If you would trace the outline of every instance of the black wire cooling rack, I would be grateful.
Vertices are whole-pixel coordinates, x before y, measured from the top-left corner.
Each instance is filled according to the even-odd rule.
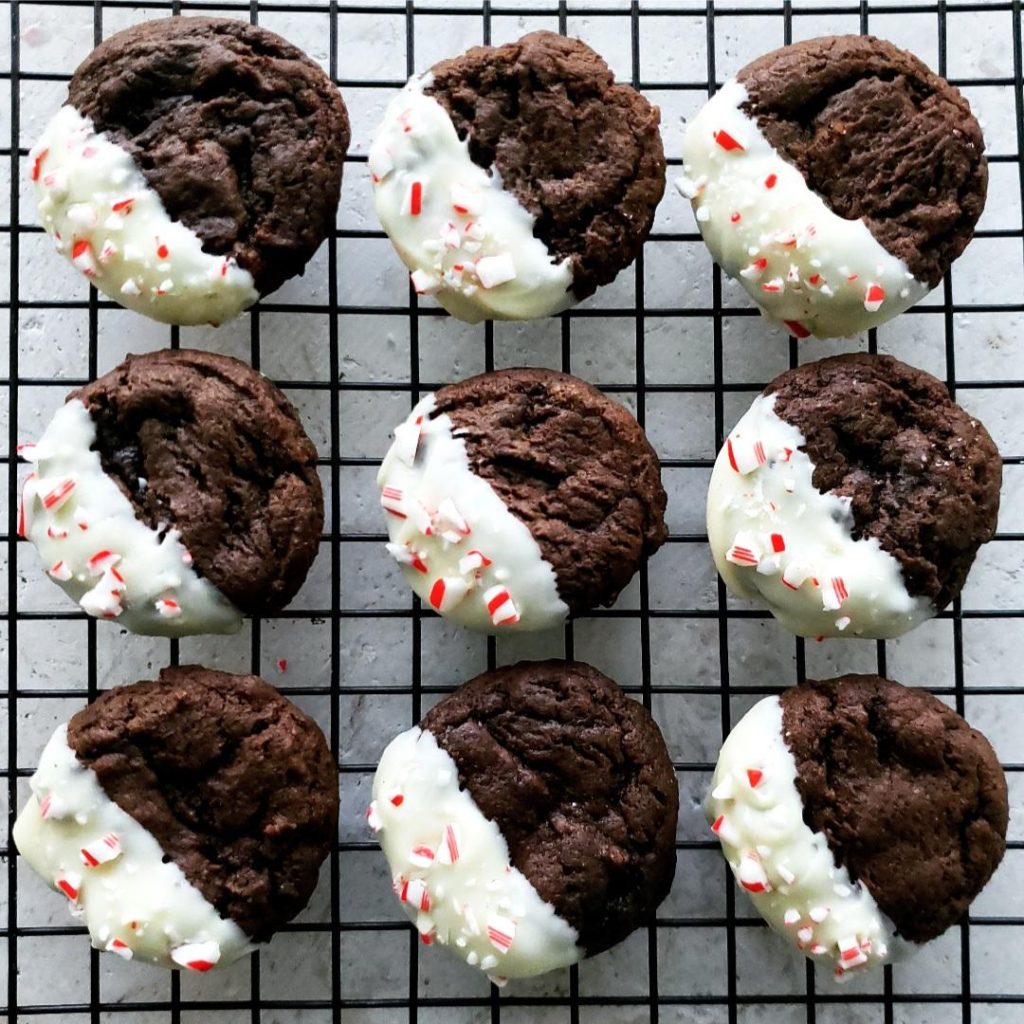
[[[1024,532],[1000,532],[984,571],[996,580],[962,608],[960,599],[910,646],[856,641],[822,650],[782,636],[762,613],[732,603],[710,573],[699,516],[681,515],[668,545],[619,606],[567,625],[558,654],[586,657],[593,634],[630,624],[635,664],[618,678],[660,716],[673,700],[711,736],[706,745],[669,736],[683,796],[677,888],[654,924],[630,942],[631,959],[605,958],[549,981],[497,991],[467,972],[444,976],[384,895],[360,912],[377,847],[348,820],[322,878],[319,903],[226,981],[169,976],[139,987],[140,969],[107,965],[69,919],[44,924],[26,905],[34,884],[6,845],[0,912],[7,970],[0,973],[0,1013],[10,1020],[173,1022],[352,1022],[567,1021],[819,1024],[1007,1024],[1024,1020],[1024,843],[1014,825],[998,892],[947,938],[930,968],[888,968],[877,980],[839,988],[779,950],[734,885],[711,837],[702,832],[697,804],[722,735],[750,701],[806,675],[858,668],[928,685],[963,712],[983,708],[989,722],[1011,721],[1001,756],[1013,762],[1013,716],[1024,736],[1024,686],[1016,686],[1012,669],[1024,598],[1011,563]],[[0,3],[10,27],[10,62],[0,72],[11,97],[2,155],[10,166],[10,200],[2,235],[11,260],[6,313],[9,361],[0,385],[7,390],[5,584],[0,640],[7,677],[3,797],[11,824],[40,745],[25,743],[26,724],[36,715],[60,721],[103,686],[126,680],[109,650],[130,641],[59,603],[41,607],[29,594],[34,554],[16,535],[17,496],[24,469],[13,452],[36,395],[55,406],[66,391],[108,368],[101,356],[101,322],[115,307],[92,292],[41,299],[26,277],[40,232],[25,201],[25,94],[67,80],[73,67],[26,68],[26,33],[40,10],[90,22],[95,43],[130,18],[208,11],[263,22],[289,36],[289,19],[312,18],[330,70],[353,110],[370,96],[384,97],[444,51],[425,57],[418,40],[446,41],[454,19],[472,19],[478,41],[489,42],[496,19],[547,18],[546,26],[572,32],[575,18],[628,35],[632,82],[661,102],[680,92],[698,102],[722,77],[722,51],[736,24],[752,17],[778,34],[762,50],[801,37],[801,20],[828,15],[844,30],[885,33],[914,18],[937,43],[937,68],[970,94],[993,98],[1017,130],[988,141],[1003,217],[977,233],[999,245],[994,271],[1020,281],[1024,154],[1021,2],[937,3],[577,2],[181,3],[170,0]],[[289,695],[316,706],[342,771],[343,812],[350,820],[365,801],[375,751],[467,673],[444,658],[459,642],[403,592],[395,606],[351,598],[383,564],[368,555],[384,537],[349,508],[371,484],[377,452],[352,446],[346,425],[375,393],[389,393],[403,408],[439,384],[426,350],[444,344],[443,314],[408,295],[389,303],[346,286],[353,246],[384,237],[370,221],[343,222],[326,247],[325,284],[312,301],[287,302],[273,296],[245,317],[244,355],[267,368],[267,343],[288,344],[290,325],[319,334],[323,373],[290,374],[281,383],[296,400],[317,403],[326,422],[320,460],[330,511],[320,556],[318,593],[273,619],[252,622],[234,669],[260,671],[282,686],[289,648],[300,655],[286,681]],[[663,459],[666,473],[704,480],[725,431],[764,380],[732,369],[730,332],[748,331],[757,316],[709,264],[699,264],[706,297],[653,308],[645,302],[646,256],[639,257],[625,304],[585,305],[550,324],[548,362],[587,377],[587,340],[608,322],[636,369],[601,384],[633,405],[642,424],[654,408],[685,419],[690,395],[709,412],[708,450]],[[923,323],[931,366],[972,409],[1012,407],[1024,373],[1004,351],[1024,329],[1024,291],[1013,285],[986,303],[956,291],[957,268],[923,306],[849,346],[900,351],[900,339]],[[405,40],[405,67],[391,78],[347,76],[346,44],[369,20]],[[81,317],[82,357],[74,373],[40,357],[29,335],[33,318],[64,310]],[[356,335],[386,334],[398,323],[408,343],[407,365],[383,380],[350,372],[347,352]],[[652,355],[650,325],[656,320],[663,334],[706,354],[706,377],[676,384]],[[1007,478],[1002,527],[1014,527],[1024,449],[1003,441]],[[72,672],[55,680],[35,666],[73,627]],[[301,674],[304,629],[316,630],[328,653],[309,684]],[[487,324],[468,337],[482,369],[495,367],[499,328]],[[184,640],[147,647],[151,669],[197,656]],[[536,649],[486,640],[475,651],[480,668]],[[687,221],[683,230],[656,229],[645,255],[673,242],[699,248],[699,237]],[[656,78],[645,76],[645,40],[676,37]],[[834,351],[789,339],[788,364]],[[1024,763],[1007,763],[1013,806],[1021,806]],[[1012,69],[985,60],[993,31],[1012,58]],[[702,49],[707,59],[691,81],[670,77]],[[196,335],[170,328],[158,344],[197,344]],[[116,326],[129,350],[139,324],[130,315]],[[72,987],[63,979],[76,954],[89,960]],[[967,49],[984,75],[956,77]],[[765,330],[749,344],[782,350],[786,343]],[[358,153],[349,157],[346,188],[366,170]],[[313,948],[320,967],[307,985],[301,966]],[[708,597],[698,596],[686,580],[702,572]],[[293,989],[281,988],[281,973],[299,978]],[[355,667],[377,659],[374,678]],[[981,321],[985,343],[972,345]],[[388,273],[405,282],[395,260]]]

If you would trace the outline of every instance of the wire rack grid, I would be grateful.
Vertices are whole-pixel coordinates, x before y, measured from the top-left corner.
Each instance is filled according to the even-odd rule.
[[[1024,1020],[1024,743],[1024,690],[1016,672],[1023,656],[1024,419],[1018,408],[1024,381],[1024,154],[1021,3],[751,2],[324,2],[179,3],[175,0],[64,0],[50,3],[0,3],[11,30],[0,51],[4,160],[0,293],[6,426],[2,436],[0,664],[9,684],[0,702],[3,825],[0,887],[0,1014],[13,1021],[248,1024],[532,1022],[686,1022],[690,1024],[1007,1024]],[[671,178],[678,175],[682,123],[715,87],[752,57],[782,43],[830,32],[876,32],[912,49],[961,87],[986,123],[992,179],[987,213],[968,252],[928,300],[883,329],[841,344],[786,341],[764,327],[739,291],[712,266],[682,198],[669,189],[643,257],[598,296],[560,318],[530,325],[460,325],[417,298],[368,210],[367,143],[383,105],[410,73],[476,42],[503,42],[540,26],[584,37],[661,107]],[[375,760],[387,739],[413,722],[443,693],[483,668],[539,655],[582,658],[609,672],[656,713],[675,759],[682,799],[676,884],[654,923],[608,954],[571,970],[501,992],[442,954],[424,951],[392,902],[385,865],[360,824]],[[61,99],[71,70],[97,41],[138,19],[213,12],[258,22],[289,37],[323,63],[346,97],[355,128],[337,229],[303,277],[220,331],[163,329],[98,298],[51,254],[23,185],[27,148]],[[204,979],[151,972],[93,952],[64,908],[18,860],[6,837],[42,744],[52,728],[100,690],[180,660],[263,673],[314,715],[323,726],[340,765],[343,813],[339,838],[309,909],[252,960]],[[248,623],[239,637],[166,642],[134,637],[71,611],[16,534],[17,497],[26,469],[14,455],[17,440],[35,435],[67,391],[115,365],[125,353],[170,345],[208,347],[243,357],[282,384],[319,446],[329,516],[318,563],[294,605],[278,616]],[[874,670],[934,690],[990,734],[1007,769],[1013,810],[1007,859],[967,920],[913,961],[840,988],[780,947],[736,890],[701,817],[700,802],[721,738],[751,702],[801,677]],[[806,644],[783,633],[766,615],[729,600],[713,569],[703,535],[703,492],[722,435],[762,384],[790,364],[856,348],[891,352],[944,378],[963,404],[985,418],[1004,454],[1006,480],[999,536],[982,552],[965,592],[952,608],[901,641]],[[567,369],[600,385],[634,410],[663,457],[672,537],[615,606],[571,622],[561,635],[498,641],[462,634],[417,606],[383,553],[372,476],[391,427],[423,392],[480,370],[525,363]]]

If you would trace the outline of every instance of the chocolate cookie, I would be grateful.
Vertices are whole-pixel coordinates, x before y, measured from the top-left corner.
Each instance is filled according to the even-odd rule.
[[[985,201],[988,175],[981,130],[963,95],[911,54],[872,36],[829,36],[793,44],[756,59],[728,81],[690,125],[684,141],[684,194],[691,198],[704,239],[725,272],[739,280],[767,317],[799,337],[849,335],[890,320],[935,287],[969,242]]]
[[[865,965],[890,961],[913,945],[931,941],[958,921],[1003,859],[1008,818],[1007,785],[997,757],[986,739],[933,695],[875,676],[850,675],[823,682],[807,682],[757,704],[733,730],[722,749],[706,810],[736,876],[769,924],[810,957],[832,959],[838,977]]]
[[[162,670],[158,679],[112,689],[56,730],[31,781],[33,796],[14,825],[18,851],[49,884],[65,893],[87,925],[94,945],[130,959],[202,971],[228,964],[263,942],[305,906],[317,883],[319,870],[336,836],[338,807],[337,772],[323,735],[314,722],[262,679],[188,666]]]
[[[666,503],[658,459],[638,423],[625,408],[580,379],[545,369],[510,369],[480,375],[443,388],[421,400],[395,432],[395,440],[378,473],[382,505],[388,514],[389,547],[416,593],[440,613],[473,628],[539,630],[559,625],[570,614],[613,603],[645,559],[659,548],[668,534],[663,520]]]
[[[388,107],[369,154],[377,213],[408,268],[417,292],[433,294],[453,314],[472,323],[484,318],[519,319],[553,314],[592,294],[637,258],[664,190],[665,164],[657,109],[630,86],[616,82],[603,59],[581,41],[540,30],[501,47],[475,47],[459,57],[439,62],[425,75],[414,77]]]
[[[718,570],[734,593],[762,601],[786,627],[801,635],[896,637],[942,609],[959,594],[980,545],[994,536],[998,512],[1002,469],[998,451],[983,425],[958,406],[940,381],[889,356],[854,354],[824,359],[788,371],[769,384],[730,434],[713,471],[708,500],[708,533]]]
[[[273,383],[237,359],[195,350],[166,350],[129,358],[111,372],[70,395],[36,446],[26,446],[22,454],[36,465],[23,493],[21,533],[35,543],[49,574],[91,615],[114,619],[133,632],[168,635],[235,631],[243,613],[257,615],[280,610],[297,594],[316,555],[323,522],[322,490],[316,470],[317,453],[289,402]]]
[[[340,93],[320,67],[291,44],[263,28],[233,19],[176,17],[137,24],[108,38],[85,59],[71,79],[67,103],[48,125],[29,158],[43,225],[55,238],[58,247],[101,291],[125,306],[171,324],[223,323],[300,272],[334,225],[350,126]]]
[[[625,696],[617,685],[587,664],[549,661],[519,664],[475,677],[436,705],[418,726],[396,738],[385,751],[375,778],[368,818],[387,856],[402,904],[424,937],[448,946],[496,979],[530,976],[565,966],[609,948],[650,920],[672,884],[678,797],[674,770],[658,727],[643,706]]]

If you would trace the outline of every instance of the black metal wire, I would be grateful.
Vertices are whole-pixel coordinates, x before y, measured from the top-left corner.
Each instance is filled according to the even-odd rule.
[[[498,1024],[504,1008],[563,1006],[571,1024],[587,1020],[590,1007],[633,1007],[654,1024],[668,1007],[720,1008],[729,1024],[737,1024],[744,1007],[789,1005],[802,1008],[808,1024],[817,1024],[822,1006],[835,1022],[835,1006],[880,1006],[885,1024],[901,1020],[900,1008],[909,1004],[958,1006],[963,1024],[985,1019],[975,1008],[986,1003],[1024,1008],[1024,981],[1018,994],[976,992],[971,983],[971,927],[1022,928],[1022,916],[972,916],[959,928],[961,984],[948,994],[896,992],[891,968],[886,970],[881,994],[852,994],[841,988],[816,989],[813,967],[807,964],[804,992],[787,995],[742,994],[737,987],[738,930],[764,926],[740,903],[725,863],[707,882],[722,886],[724,913],[705,917],[662,915],[646,931],[646,992],[596,997],[582,993],[579,970],[572,968],[565,996],[502,995],[493,985],[487,995],[471,998],[430,996],[421,979],[418,935],[405,921],[345,921],[342,912],[350,886],[344,854],[372,854],[374,842],[348,839],[335,845],[329,861],[329,920],[289,924],[284,934],[323,936],[331,951],[330,998],[283,1000],[265,998],[260,957],[252,957],[247,999],[187,999],[175,973],[165,1000],[117,1002],[103,998],[98,954],[91,953],[87,1002],[28,1006],[19,997],[20,939],[83,935],[74,925],[38,927],[19,924],[17,861],[5,848],[9,912],[0,936],[7,944],[5,1018],[87,1016],[92,1023],[153,1011],[178,1024],[184,1012],[241,1011],[255,1024],[290,1011],[316,1011],[343,1022],[345,1010],[378,1009],[390,1020],[418,1022],[428,1010],[471,1007]],[[322,538],[321,557],[331,564],[329,607],[284,612],[251,624],[249,661],[254,673],[262,668],[264,623],[300,618],[327,622],[332,655],[327,685],[290,686],[289,695],[329,701],[328,737],[345,782],[368,779],[375,765],[340,760],[347,743],[342,728],[342,700],[368,696],[408,697],[413,722],[435,696],[451,687],[423,682],[423,612],[414,598],[404,608],[368,611],[344,608],[340,569],[349,545],[382,542],[384,536],[343,530],[341,494],[347,468],[375,466],[375,459],[348,454],[339,425],[345,396],[367,391],[407,392],[411,403],[443,383],[421,379],[420,324],[444,312],[419,306],[411,288],[405,306],[363,306],[338,302],[339,244],[349,239],[384,239],[380,230],[336,229],[327,243],[327,304],[264,302],[249,314],[251,362],[260,367],[262,314],[323,317],[328,356],[328,380],[298,379],[285,382],[290,391],[326,392],[332,422],[329,449],[319,461],[329,485],[330,528]],[[826,13],[857,17],[862,32],[870,29],[871,0],[834,6],[792,2],[728,5],[698,0],[612,7],[595,2],[561,0],[555,5],[486,1],[466,6],[425,7],[395,0],[359,5],[326,0],[304,2],[141,0],[50,0],[46,7],[92,8],[96,41],[104,34],[104,12],[136,8],[156,14],[208,11],[259,21],[263,14],[322,14],[329,27],[329,74],[343,88],[394,90],[402,81],[348,79],[338,57],[348,15],[400,18],[406,33],[406,73],[416,71],[415,26],[441,32],[450,16],[480,16],[481,41],[490,41],[494,17],[553,15],[564,33],[572,16],[628,20],[632,83],[639,88],[711,93],[720,84],[716,54],[722,18],[773,17],[781,19],[787,43],[798,18]],[[10,298],[0,304],[7,312],[10,335],[9,369],[0,382],[9,399],[7,474],[8,517],[0,538],[8,559],[7,606],[0,619],[7,630],[7,759],[1,770],[13,824],[20,780],[30,776],[29,755],[17,749],[18,700],[94,697],[99,687],[96,624],[77,611],[33,612],[18,607],[18,559],[26,551],[17,537],[19,389],[26,387],[69,388],[86,381],[21,375],[19,318],[27,310],[82,309],[88,318],[88,377],[97,374],[100,314],[117,306],[92,291],[87,300],[49,301],[21,300],[17,281],[22,238],[41,229],[21,224],[18,199],[26,151],[20,144],[22,83],[67,81],[69,69],[21,71],[22,9],[10,4],[11,69],[0,73],[11,89],[10,132],[0,156],[11,161],[10,222],[0,227],[11,251]],[[645,301],[643,255],[632,270],[636,300],[628,308],[571,310],[560,317],[561,365],[571,371],[574,331],[583,335],[593,317],[615,316],[633,321],[636,378],[601,386],[608,392],[634,395],[641,424],[650,395],[708,394],[713,402],[715,442],[720,446],[727,427],[725,396],[757,392],[762,385],[726,380],[723,320],[757,315],[754,309],[725,307],[720,270],[712,269],[710,308],[650,308]],[[732,724],[734,699],[777,692],[778,686],[730,683],[730,627],[769,616],[756,608],[731,608],[720,580],[712,608],[652,608],[647,568],[640,572],[638,607],[598,611],[588,618],[635,621],[640,639],[640,681],[625,688],[648,706],[661,695],[700,695],[717,699],[723,736]],[[881,14],[930,14],[936,18],[940,72],[946,71],[949,13],[1006,12],[1012,23],[1013,76],[952,80],[959,85],[1013,88],[1017,125],[1016,145],[989,158],[992,164],[1016,164],[1024,209],[1024,69],[1021,0],[948,3],[936,2],[878,6]],[[409,334],[409,380],[389,383],[341,380],[341,314],[406,317]],[[85,688],[21,687],[18,680],[17,645],[22,623],[86,621]],[[346,683],[340,655],[344,623],[366,619],[407,621],[410,629],[409,685],[368,686]],[[710,322],[713,346],[713,383],[672,385],[647,380],[646,323],[652,317]],[[652,624],[679,620],[715,621],[720,675],[717,687],[653,681]],[[644,17],[703,17],[707,50],[706,81],[648,82],[643,76],[641,40]],[[672,995],[673,964],[662,954],[660,940],[671,930],[725,931],[724,995]],[[408,939],[407,993],[358,998],[346,991],[342,938],[362,935],[368,956],[375,956],[374,938],[399,933]],[[957,378],[955,337],[957,313],[1024,313],[1024,295],[1005,303],[954,303],[952,283],[955,268],[930,303],[903,316],[942,316],[947,383],[954,392],[1024,388],[1024,379]],[[1024,608],[963,609],[959,601],[937,618],[951,623],[954,662],[953,685],[931,688],[963,710],[966,695],[1024,696],[1024,687],[965,686],[963,623],[1023,618]],[[682,871],[689,868],[688,853],[717,850],[717,842],[706,838],[676,840]],[[708,775],[714,766],[702,760],[678,760],[679,778]],[[667,469],[709,469],[711,458],[665,458]],[[1019,238],[1024,255],[1024,231],[1017,227],[979,230],[977,238]],[[485,369],[495,366],[495,330],[489,322],[483,332]],[[654,232],[652,242],[699,242],[694,232]],[[806,677],[807,646],[795,642],[796,678]],[[573,657],[577,643],[572,621],[564,630],[564,656]],[[671,536],[671,545],[704,544],[703,533]],[[887,669],[887,644],[877,643],[877,670]],[[997,542],[1021,543],[1024,533],[1001,531]],[[487,640],[487,665],[498,664],[497,644]],[[790,365],[802,358],[798,342],[790,338]],[[1024,452],[1004,457],[1007,466],[1024,465]],[[1013,777],[1024,773],[1024,763],[1003,765]],[[181,334],[172,328],[168,343],[177,348]],[[170,660],[177,663],[180,645],[170,643]],[[1008,850],[1024,852],[1024,841],[1013,840]]]

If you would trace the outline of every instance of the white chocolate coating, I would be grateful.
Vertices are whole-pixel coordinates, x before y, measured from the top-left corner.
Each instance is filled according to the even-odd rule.
[[[58,409],[38,444],[23,447],[21,455],[35,464],[35,472],[27,479],[22,492],[21,533],[35,545],[48,575],[91,616],[112,619],[134,633],[168,636],[235,632],[241,627],[242,615],[209,581],[198,576],[176,529],[157,531],[137,519],[130,501],[102,468],[99,453],[90,448],[96,437],[96,426],[82,402],[75,399]]]
[[[557,264],[544,243],[533,235],[534,218],[511,193],[504,190],[496,168],[485,170],[471,161],[467,141],[460,141],[449,114],[435,99],[424,94],[433,77],[429,74],[414,76],[388,106],[369,152],[369,166],[374,179],[374,198],[377,215],[404,263],[411,270],[413,286],[420,294],[431,294],[453,315],[472,324],[484,319],[529,319],[561,312],[575,302],[569,258]]]
[[[420,598],[444,616],[471,628],[491,632],[544,630],[558,626],[568,617],[568,607],[558,595],[556,575],[527,526],[513,515],[490,485],[470,469],[465,443],[454,434],[449,416],[430,417],[436,403],[433,394],[424,397],[395,431],[395,439],[380,468],[377,480],[387,518],[390,552],[402,566],[407,581]]]
[[[903,261],[886,252],[862,220],[846,220],[831,211],[808,186],[801,172],[777,153],[753,121],[739,108],[748,98],[744,85],[732,78],[714,95],[689,125],[683,141],[684,177],[677,186],[692,203],[701,233],[714,258],[728,276],[738,280],[770,321],[784,327],[797,337],[831,337],[852,335],[885,322],[923,298],[930,288],[914,278]]]
[[[233,259],[206,253],[198,236],[182,223],[171,219],[158,194],[151,188],[127,151],[94,130],[93,122],[68,105],[58,110],[29,156],[29,170],[35,186],[41,222],[61,252],[102,292],[125,307],[165,323],[184,325],[227,322],[259,299],[251,273],[239,267]]]
[[[223,919],[173,862],[163,863],[163,851],[154,836],[106,795],[93,771],[80,763],[67,742],[67,725],[59,725],[40,757],[39,766],[31,780],[32,796],[14,824],[13,837],[20,854],[49,885],[69,898],[72,915],[83,919],[95,948],[169,969],[184,967],[201,972],[232,963],[253,950],[253,944],[233,920]]]
[[[929,599],[909,595],[897,560],[874,538],[853,539],[851,499],[821,493],[813,484],[814,464],[800,448],[805,439],[798,429],[774,413],[775,395],[758,396],[729,436],[716,461],[710,481],[707,502],[707,529],[712,552],[718,571],[733,594],[760,601],[788,629],[803,637],[847,636],[890,638],[902,635],[936,613]]]
[[[584,954],[577,944],[577,932],[542,899],[524,875],[510,864],[508,845],[496,824],[485,817],[466,790],[460,788],[457,766],[448,753],[440,748],[432,734],[415,727],[397,736],[383,752],[373,783],[373,800],[366,814],[392,870],[395,890],[405,910],[425,940],[445,945],[501,985],[506,979],[534,976],[578,962]]]
[[[906,944],[896,938],[894,929],[866,887],[852,881],[845,867],[837,865],[823,833],[813,833],[803,819],[803,806],[796,784],[796,762],[784,739],[782,706],[778,697],[769,697],[756,704],[731,731],[721,750],[705,810],[735,876],[768,924],[808,957],[833,961],[836,976],[841,979],[855,969],[892,961],[894,953],[904,953]]]

